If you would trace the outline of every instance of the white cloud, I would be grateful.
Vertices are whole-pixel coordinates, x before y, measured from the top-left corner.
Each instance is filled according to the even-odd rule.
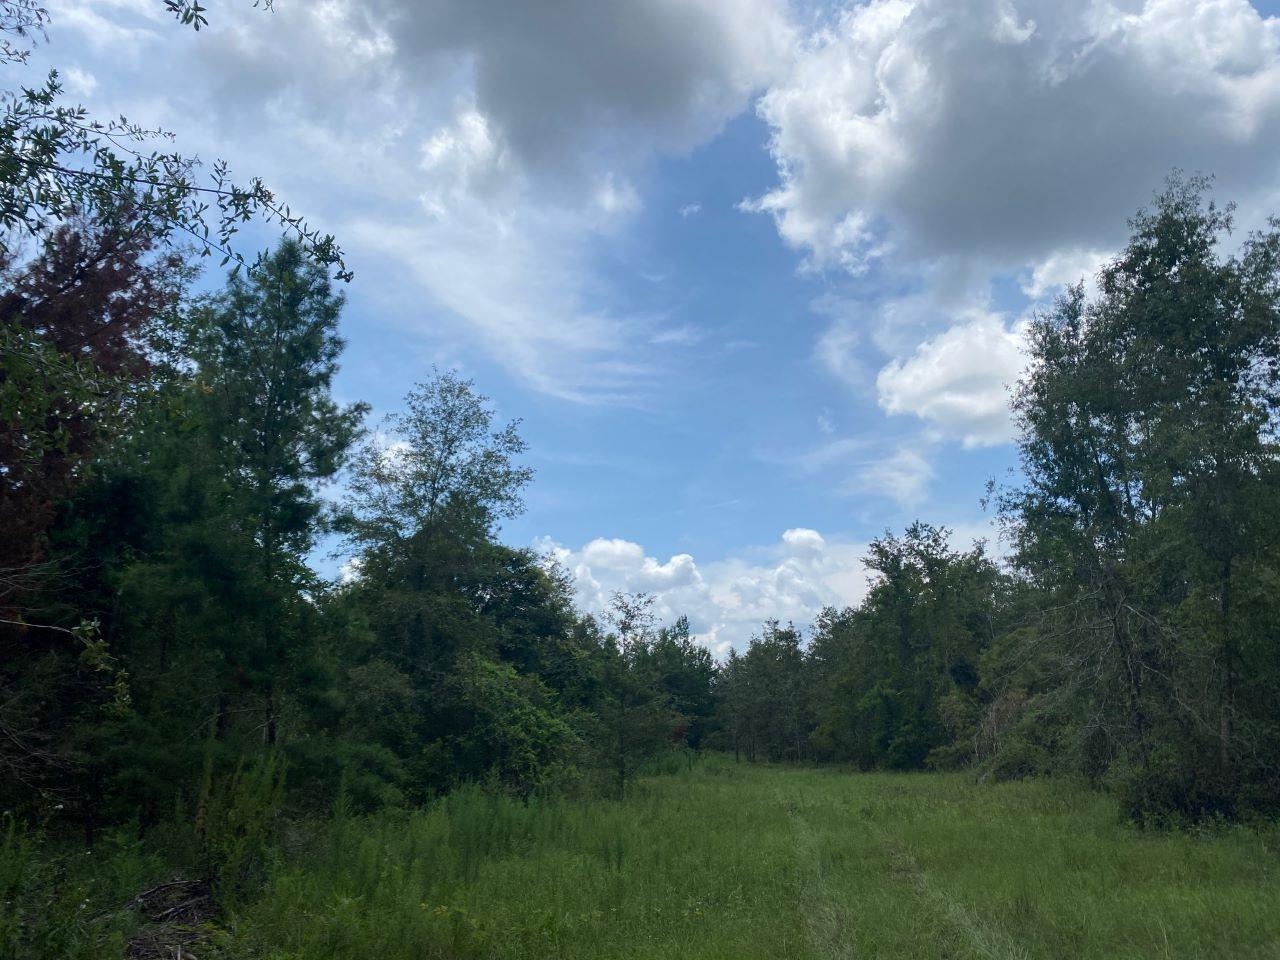
[[[844,496],[876,495],[892,501],[905,508],[912,508],[925,501],[934,472],[927,454],[933,438],[923,438],[913,446],[902,443],[891,446],[876,437],[850,436],[827,440],[813,449],[798,454],[763,456],[767,461],[787,464],[803,475],[821,474],[830,479],[829,489]]]
[[[933,429],[932,439],[953,439],[970,448],[1003,443],[1010,438],[1009,387],[1016,380],[1024,367],[1022,332],[1016,325],[1011,329],[989,307],[989,284],[978,282],[973,271],[957,270],[955,262],[930,269],[925,290],[870,303],[826,297],[811,306],[833,319],[814,349],[818,363],[860,393],[873,379],[867,372],[868,358],[860,328],[871,328],[873,345],[891,356],[873,381],[878,405],[888,414],[915,414]],[[1034,276],[1040,296],[1057,289],[1078,269],[1086,272],[1102,255],[1088,254],[1049,263]],[[829,443],[801,460],[810,469],[865,452],[866,443],[847,439]],[[897,499],[903,502],[918,500],[928,478],[914,457],[910,458],[915,479]],[[877,488],[874,478],[885,475],[884,457],[874,467],[864,466],[862,473],[867,488]],[[898,473],[909,458],[897,458]]]
[[[1087,290],[1092,290],[1097,275],[1110,258],[1108,252],[1092,249],[1062,249],[1052,253],[1031,268],[1030,272],[1022,278],[1020,285],[1024,294],[1034,300],[1041,300],[1071,284],[1084,282]]]
[[[408,271],[411,282],[403,293],[414,302],[399,305],[406,327],[431,329],[431,318],[445,317],[532,387],[548,394],[576,402],[633,402],[654,373],[644,349],[651,323],[644,317],[598,307],[591,284],[591,232],[578,217],[553,210],[520,210],[505,221],[473,205],[462,205],[435,229],[425,229],[419,224],[372,218],[349,223],[343,238]],[[385,278],[387,284],[404,284],[404,269]]]
[[[91,96],[98,87],[98,81],[94,75],[73,65],[66,70],[62,77],[63,86],[66,92],[73,97],[81,98]]]
[[[1280,21],[1264,18],[1245,0],[1161,0],[1073,3],[1047,0],[871,0],[846,9],[798,53],[790,73],[759,100],[759,114],[770,126],[780,183],[754,204],[775,217],[781,235],[820,264],[860,268],[887,249],[913,260],[960,257],[1013,267],[1040,262],[1061,250],[1112,249],[1122,240],[1125,216],[1144,201],[1172,166],[1218,173],[1224,192],[1246,203],[1278,185],[1274,158],[1280,148]]]
[[[78,2],[74,0],[50,0],[44,5],[50,14],[51,32],[74,29],[96,50],[109,52],[116,57],[130,61],[136,60],[144,49],[157,41],[152,28],[164,13],[163,5],[147,3],[143,0],[101,0],[97,3]]]
[[[576,175],[573,167],[587,153],[627,154],[636,148],[689,149],[710,137],[780,70],[789,52],[793,34],[782,4],[773,0],[638,0],[625,4],[600,3],[595,0],[562,0],[556,3],[488,5],[459,0],[379,0],[366,6],[375,18],[394,24],[397,63],[404,72],[432,81],[442,66],[462,62],[473,78],[477,107],[495,124],[526,166]]]
[[[645,559],[643,549],[639,544],[620,539],[597,538],[584,546],[582,550],[582,560],[586,563],[613,570],[620,569],[624,570],[642,563]]]
[[[991,298],[989,278],[954,258],[928,264],[912,265],[907,271],[910,292],[888,294],[877,297],[857,298],[826,294],[811,302],[810,309],[831,322],[815,343],[815,357],[819,364],[848,386],[860,392],[874,380],[869,362],[872,348],[894,356],[910,351],[929,333],[944,329],[961,319],[986,312]],[[894,269],[884,271],[892,279],[897,280]]]
[[[597,208],[608,217],[621,216],[637,212],[642,207],[640,197],[634,186],[627,180],[612,173],[608,173],[598,178],[594,198],[594,202]]]
[[[679,208],[679,214],[683,219],[698,214],[702,209],[701,203],[696,201],[687,204]]]
[[[879,404],[889,414],[910,413],[933,425],[950,438],[959,438],[967,449],[1003,443],[1010,439],[1009,389],[1022,372],[1026,361],[1022,331],[1008,328],[998,316],[987,315],[956,326],[922,343],[908,359],[891,361],[880,372],[876,381]]]
[[[572,575],[579,604],[586,612],[604,613],[613,591],[650,593],[656,597],[656,611],[663,623],[685,614],[699,640],[721,657],[732,647],[741,649],[767,619],[776,618],[807,627],[824,606],[855,605],[866,592],[866,575],[862,560],[864,545],[830,541],[813,529],[795,528],[785,531],[776,545],[748,552],[754,559],[732,558],[698,564],[690,554],[676,554],[664,562],[648,554],[640,544],[620,539],[595,539],[575,551],[544,537],[534,547],[554,557]]]
[[[356,556],[348,559],[341,564],[338,573],[338,582],[343,585],[353,584],[360,581],[363,575],[364,561],[362,557]]]
[[[815,346],[815,355],[820,364],[848,386],[860,387],[867,382],[867,368],[858,350],[863,340],[862,335],[848,318],[838,316],[819,337]]]
[[[869,493],[885,497],[905,508],[915,507],[927,498],[929,484],[934,474],[933,467],[921,452],[904,446],[887,456],[863,462],[858,465],[853,478],[846,487],[846,493]]]
[[[804,528],[794,528],[785,530],[782,536],[783,545],[798,556],[807,556],[821,554],[826,546],[826,542],[822,535],[815,530]]]
[[[438,220],[448,220],[476,201],[507,200],[502,206],[509,205],[518,177],[509,151],[495,137],[486,118],[472,107],[463,106],[450,123],[437,129],[422,142],[420,168],[425,175],[420,201],[429,215]]]
[[[56,42],[79,38],[84,76],[97,76],[101,111],[172,129],[185,152],[228,158],[234,170],[261,175],[283,201],[341,239],[383,322],[481,350],[536,389],[573,401],[633,403],[660,391],[652,332],[663,305],[630,308],[624,283],[612,284],[602,267],[619,226],[643,207],[637,179],[656,152],[690,150],[716,134],[784,65],[793,39],[783,0],[641,0],[623,5],[586,0],[496,7],[453,0],[329,0],[314,4],[278,4],[270,14],[241,4],[217,9],[199,35],[174,25],[154,0],[58,0],[52,30]],[[120,50],[148,53],[121,59]]]

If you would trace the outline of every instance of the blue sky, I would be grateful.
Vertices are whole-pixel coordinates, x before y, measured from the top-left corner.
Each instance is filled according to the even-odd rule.
[[[169,23],[159,0],[56,0],[49,42],[30,69],[57,64],[71,93],[99,112],[172,129],[181,148],[261,177],[343,243],[358,276],[349,287],[340,393],[386,412],[434,365],[459,368],[506,418],[521,417],[535,476],[524,515],[504,525],[506,541],[554,553],[574,575],[583,607],[596,609],[614,588],[655,592],[664,616],[687,613],[702,640],[721,654],[771,616],[807,623],[824,604],[856,603],[866,584],[860,559],[870,538],[918,517],[955,528],[958,543],[994,534],[979,504],[985,483],[1016,466],[1005,391],[1023,367],[1019,325],[1069,281],[1089,276],[1125,239],[1125,220],[1175,167],[1217,174],[1219,196],[1238,200],[1243,227],[1280,208],[1280,32],[1273,5],[1211,0],[882,0],[850,5],[758,0],[472,3],[456,0],[277,0],[270,14],[243,4],[216,5],[211,26],[196,36]]]

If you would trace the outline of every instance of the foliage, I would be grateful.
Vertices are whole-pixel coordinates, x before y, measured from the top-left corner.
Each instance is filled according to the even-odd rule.
[[[207,749],[204,771],[193,815],[194,847],[203,879],[210,883],[224,908],[230,909],[254,891],[266,868],[266,858],[276,835],[284,795],[285,767],[279,752],[269,752],[240,762],[229,775],[219,777],[214,768],[214,749]]]
[[[113,638],[100,631],[102,617],[76,595],[86,559],[73,547],[59,542],[59,517],[69,499],[84,490],[95,474],[99,451],[129,431],[151,394],[149,346],[155,323],[171,312],[186,277],[180,258],[159,253],[145,235],[81,218],[52,232],[28,262],[6,264],[0,298],[0,478],[0,647],[0,768],[5,771],[0,797],[7,808],[23,809],[32,802],[77,804],[92,778],[84,761],[89,744],[84,736],[128,704],[127,670],[120,666]]]
[[[1110,791],[1128,820],[1174,828],[1275,815],[1280,794],[1280,664],[1273,636],[1280,574],[1276,417],[1280,407],[1280,224],[1226,252],[1232,213],[1207,201],[1207,181],[1177,179],[1132,221],[1133,237],[1089,294],[1075,286],[1029,328],[1033,363],[1014,395],[1024,479],[997,496],[1014,551],[1004,567],[982,545],[957,550],[947,529],[918,521],[867,546],[868,591],[856,608],[825,610],[809,631],[773,620],[718,665],[683,617],[659,625],[652,596],[616,593],[602,621],[576,610],[573,578],[551,560],[501,542],[500,523],[519,513],[531,474],[517,420],[504,424],[470,379],[435,371],[370,435],[361,426],[368,407],[335,400],[343,299],[333,288],[334,250],[292,236],[208,296],[190,296],[194,270],[171,241],[205,214],[181,159],[109,152],[135,135],[62,110],[55,84],[14,99],[0,128],[0,229],[37,235],[31,254],[0,248],[0,803],[8,818],[0,851],[0,933],[11,956],[119,954],[132,934],[119,884],[106,891],[67,853],[75,827],[92,855],[109,845],[124,885],[152,878],[159,848],[214,909],[250,919],[225,931],[220,950],[339,956],[412,948],[431,956],[570,955],[593,943],[607,916],[677,953],[715,916],[742,924],[732,955],[786,955],[839,948],[843,903],[857,900],[884,924],[869,935],[920,954],[1095,955],[1154,936],[1112,915],[1106,936],[1094,936],[1084,913],[1002,873],[991,904],[972,900],[941,806],[975,804],[975,781],[1055,776],[1057,784],[993,784],[1007,838],[987,823],[962,825],[1011,864],[1034,819],[1113,832],[1083,783]],[[869,772],[969,768],[977,777],[932,777],[923,795],[883,774],[855,781],[701,761],[705,745],[757,762],[829,761]],[[1247,900],[1248,940],[1209,916],[1173,917],[1188,945],[1275,943],[1274,925]],[[926,941],[845,857],[878,864],[941,933]],[[17,38],[43,29],[43,13],[26,3],[0,3],[0,31]],[[223,225],[195,232],[206,248],[226,243],[225,216],[242,217],[265,196],[228,187]],[[314,551],[337,532],[348,562],[336,584],[312,568]],[[283,828],[333,811],[333,827],[302,851]],[[661,769],[701,796],[688,819],[673,788],[643,779]],[[1172,864],[1197,856],[1184,835],[1149,841]],[[691,876],[709,884],[676,907],[658,896]],[[502,900],[551,876],[556,900]],[[793,911],[771,926],[752,912],[772,897]],[[169,3],[177,19],[199,29],[204,7]],[[1243,884],[1215,854],[1200,862],[1227,884]],[[1137,868],[1128,862],[1096,900],[1109,900]],[[94,905],[103,920],[78,915],[58,889]],[[1082,848],[1065,872],[1113,853]],[[920,853],[895,831],[914,817]],[[594,807],[569,805],[557,792],[595,799]],[[926,882],[935,852],[944,880]]]
[[[809,672],[798,631],[791,625],[785,628],[773,621],[766,624],[761,636],[752,638],[744,655],[732,651],[719,679],[717,690],[722,702],[722,721],[735,754],[749,759],[796,760],[809,757],[808,740],[810,729],[808,685]]]
[[[999,621],[1011,609],[1000,594],[1005,581],[980,545],[968,552],[952,551],[947,530],[916,522],[900,538],[889,534],[872,542],[865,563],[874,574],[866,598],[858,608],[822,613],[806,650],[795,627],[769,623],[743,654],[731,653],[717,681],[725,743],[742,756],[772,760],[817,758],[854,763],[863,768],[918,769],[927,766],[956,766],[971,758],[966,746],[984,702],[979,668]]]
[[[383,433],[371,437],[359,451],[349,486],[349,530],[352,543],[367,551],[365,563],[394,562],[416,540],[430,540],[444,524],[470,525],[486,534],[497,520],[521,511],[521,492],[532,476],[532,471],[513,462],[525,449],[516,421],[494,431],[492,411],[486,406],[487,399],[474,391],[474,384],[448,371],[418,385],[405,399],[406,412],[387,415]]]
[[[129,940],[141,921],[136,911],[124,907],[137,892],[161,882],[169,865],[163,851],[121,831],[105,836],[90,856],[76,841],[68,842],[47,831],[24,826],[10,815],[0,816],[0,957],[9,960],[99,960],[104,957],[123,957]]]
[[[1235,813],[1244,807],[1275,805],[1280,744],[1274,712],[1277,658],[1265,624],[1273,621],[1278,479],[1274,424],[1280,391],[1280,228],[1246,237],[1237,254],[1224,255],[1232,213],[1206,200],[1207,180],[1174,177],[1152,207],[1135,216],[1130,244],[1101,274],[1095,299],[1076,286],[1031,327],[1034,366],[1015,396],[1026,483],[1005,493],[1002,506],[1015,534],[1019,563],[1049,597],[1032,654],[1047,666],[1044,686],[1034,693],[1084,751],[1086,771],[1117,786],[1135,818]]]
[[[41,236],[78,211],[110,224],[126,213],[146,236],[162,243],[174,237],[193,240],[202,255],[221,254],[223,263],[247,264],[232,245],[242,223],[256,218],[292,234],[318,266],[347,281],[352,275],[333,236],[318,231],[284,205],[259,178],[237,184],[224,161],[217,161],[203,174],[199,160],[159,147],[173,140],[173,135],[119,118],[106,121],[94,119],[83,106],[66,101],[57,70],[39,82],[4,94],[0,101],[0,258],[11,260],[14,240],[21,235]],[[3,0],[0,5],[0,62],[24,63],[33,42],[44,35],[49,17],[33,0]],[[205,21],[201,5],[183,0],[165,1],[177,19],[198,29]]]
[[[5,360],[0,375],[0,523],[8,533],[0,547],[0,567],[7,575],[0,599],[11,612],[21,601],[21,580],[35,576],[44,557],[46,535],[59,504],[84,478],[99,447],[125,430],[144,394],[149,371],[148,342],[159,319],[170,313],[181,291],[186,272],[178,255],[158,253],[155,241],[133,217],[113,223],[83,218],[62,224],[43,241],[37,255],[20,264],[10,256],[0,263],[4,286],[0,299],[0,350]]]
[[[672,741],[682,724],[669,692],[662,684],[655,657],[656,635],[652,595],[617,593],[612,596],[608,615],[615,632],[604,641],[598,726],[595,732],[603,765],[611,771],[618,796],[624,797],[643,763]]]

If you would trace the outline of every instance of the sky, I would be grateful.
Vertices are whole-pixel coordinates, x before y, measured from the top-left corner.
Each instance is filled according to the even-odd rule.
[[[68,92],[95,112],[170,130],[179,149],[265,180],[284,201],[339,239],[354,270],[341,330],[348,343],[336,393],[386,414],[435,366],[469,376],[504,421],[519,418],[534,476],[523,515],[503,523],[503,541],[555,555],[573,575],[582,608],[599,612],[614,589],[652,593],[665,620],[685,613],[699,639],[721,656],[773,618],[807,625],[823,606],[854,604],[865,594],[867,542],[918,518],[952,528],[957,547],[998,534],[980,503],[987,481],[1016,482],[1017,456],[1007,394],[1025,368],[1022,326],[1068,283],[1090,278],[1125,241],[1127,217],[1150,200],[1172,168],[1215,175],[1217,198],[1236,201],[1241,231],[1280,211],[1280,25],[1278,4],[1232,0],[876,0],[851,4],[777,0],[523,0],[276,0],[270,12],[244,1],[210,4],[211,24],[197,34],[174,23],[159,0],[49,0],[50,34],[26,75],[56,64]]]

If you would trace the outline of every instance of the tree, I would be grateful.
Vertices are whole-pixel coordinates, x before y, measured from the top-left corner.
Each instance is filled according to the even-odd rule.
[[[102,558],[103,576],[111,602],[103,623],[131,674],[135,708],[100,747],[118,796],[133,798],[145,811],[162,808],[164,794],[200,775],[199,746],[212,728],[219,757],[231,763],[266,746],[288,748],[307,731],[301,705],[320,672],[318,579],[305,561],[324,525],[320,490],[342,467],[364,412],[363,405],[338,406],[330,389],[343,343],[336,331],[343,298],[335,293],[326,271],[305,257],[296,243],[287,240],[251,275],[232,274],[223,290],[190,306],[160,396],[106,461],[96,501],[86,503],[81,515],[111,533],[86,537],[89,542],[112,542],[119,554]],[[111,525],[118,509],[131,512]]]
[[[276,742],[281,688],[288,666],[288,650],[299,638],[289,636],[289,625],[313,576],[304,559],[316,541],[321,506],[316,487],[332,479],[344,463],[368,407],[359,403],[341,407],[332,399],[331,384],[344,343],[336,332],[344,298],[334,293],[326,270],[306,257],[299,243],[286,239],[247,279],[233,272],[224,291],[208,299],[193,314],[189,355],[196,364],[197,416],[235,502],[230,520],[252,544],[261,591],[257,647],[240,666],[262,673],[266,692],[265,734],[268,744]]]
[[[465,520],[488,532],[498,520],[517,514],[522,508],[521,492],[532,476],[532,470],[512,462],[527,447],[518,433],[518,420],[496,430],[486,398],[475,393],[473,383],[447,371],[418,386],[406,397],[406,412],[387,415],[382,433],[365,443],[355,461],[348,500],[350,540],[368,553],[367,561],[390,556],[419,536],[429,536],[449,520]]]
[[[949,530],[916,521],[900,537],[887,532],[872,542],[864,561],[873,574],[865,601],[855,610],[825,612],[819,619],[810,650],[809,667],[816,726],[811,740],[822,756],[856,762],[859,766],[904,769],[958,765],[972,754],[963,746],[982,709],[981,664],[995,633],[1001,577],[980,544],[967,552],[951,549]]]
[[[744,655],[732,653],[722,672],[718,687],[722,715],[736,754],[744,754],[752,762],[761,757],[773,761],[802,759],[808,755],[809,722],[807,673],[800,635],[793,625],[782,626],[776,621],[768,621],[759,635],[752,638]]]
[[[402,715],[409,734],[393,746],[403,756],[409,794],[422,797],[466,779],[491,775],[518,792],[532,788],[546,767],[562,762],[565,743],[567,702],[581,704],[590,668],[565,580],[546,570],[530,552],[511,549],[495,541],[497,522],[521,510],[521,493],[532,472],[514,461],[526,449],[515,422],[495,428],[494,413],[471,382],[447,371],[416,387],[407,397],[405,411],[387,416],[382,433],[369,437],[354,461],[344,521],[349,545],[357,548],[359,574],[352,586],[352,601],[367,613],[371,642],[355,656],[362,668],[401,678],[413,694]],[[493,711],[475,709],[482,688],[496,697]]]
[[[1014,396],[1026,482],[1003,497],[1023,569],[1054,596],[1053,614],[1040,632],[1061,666],[1063,689],[1073,692],[1082,741],[1091,743],[1093,769],[1116,779],[1134,816],[1233,811],[1274,790],[1278,737],[1272,706],[1277,679],[1275,649],[1263,624],[1275,613],[1268,584],[1276,569],[1277,479],[1276,415],[1280,393],[1280,226],[1248,236],[1235,254],[1224,256],[1233,213],[1206,200],[1208,180],[1174,176],[1152,206],[1131,220],[1133,235],[1122,254],[1101,272],[1096,299],[1076,286],[1031,327],[1033,366]]]
[[[233,272],[224,291],[204,301],[193,314],[188,354],[195,363],[201,419],[215,448],[224,455],[226,472],[245,501],[245,515],[261,554],[264,580],[276,581],[285,557],[305,555],[315,542],[320,505],[315,488],[337,474],[358,434],[367,406],[360,403],[340,407],[332,398],[331,386],[345,342],[336,334],[344,297],[334,293],[326,271],[306,258],[299,244],[288,239],[247,279]]]
[[[83,479],[102,445],[124,430],[146,390],[150,364],[149,343],[157,324],[172,314],[187,275],[180,256],[157,253],[155,241],[136,220],[123,227],[81,217],[58,227],[44,239],[36,256],[22,264],[10,260],[0,263],[0,347],[5,361],[0,367],[0,527],[7,531],[0,548],[4,585],[0,587],[0,606],[13,614],[36,585],[38,568],[45,558],[46,534],[59,508]]]
[[[416,387],[406,398],[406,412],[388,415],[382,432],[367,439],[353,462],[343,525],[350,545],[359,549],[361,581],[371,602],[376,602],[381,648],[419,670],[432,670],[453,656],[489,597],[492,580],[506,560],[490,541],[496,521],[521,509],[521,491],[533,472],[513,461],[525,448],[514,421],[495,431],[486,398],[475,393],[473,384],[448,371]]]
[[[654,755],[668,743],[678,720],[652,666],[656,619],[653,610],[655,599],[651,595],[616,592],[611,596],[608,618],[614,630],[606,641],[604,652],[601,717],[604,733],[602,746],[606,766],[612,770],[619,796],[624,797],[642,762]]]
[[[74,801],[83,772],[82,750],[74,741],[76,725],[101,723],[103,709],[127,701],[125,678],[99,629],[99,615],[80,588],[94,557],[86,542],[61,533],[74,502],[100,470],[103,452],[125,435],[153,393],[150,342],[155,326],[170,317],[187,276],[180,257],[156,253],[153,240],[141,231],[80,219],[64,224],[44,238],[36,255],[23,264],[5,263],[0,294],[0,527],[0,742],[0,765],[7,770],[6,780],[33,790],[52,790],[65,802]]]
[[[678,715],[680,728],[677,732],[688,746],[699,749],[711,729],[715,710],[714,689],[716,666],[710,651],[692,638],[688,617],[680,615],[672,625],[660,627],[648,652],[648,669]]]

